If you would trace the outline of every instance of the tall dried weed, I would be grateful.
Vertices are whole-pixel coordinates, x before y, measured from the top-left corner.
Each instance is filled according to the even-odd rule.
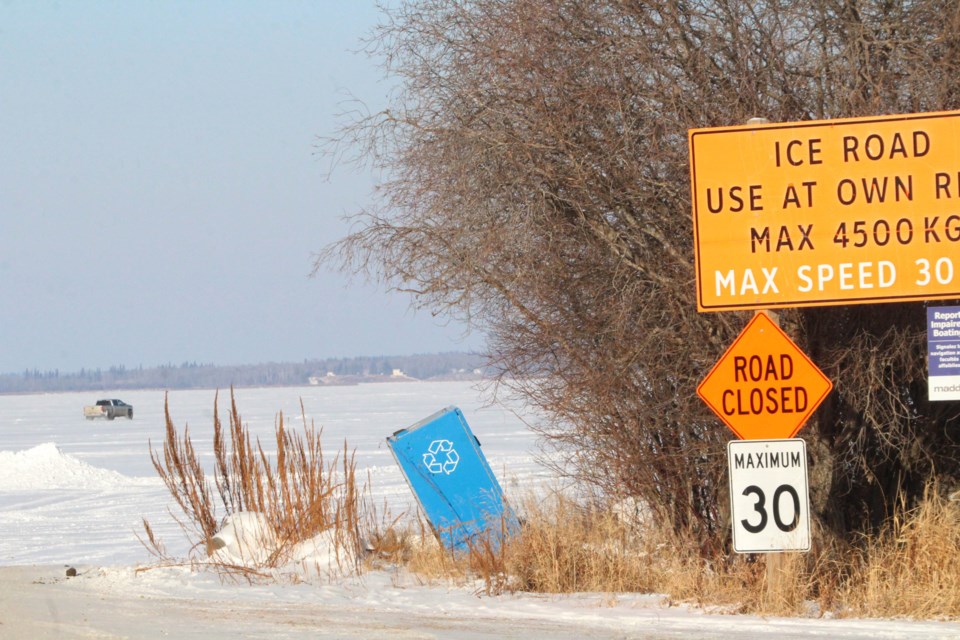
[[[231,515],[256,514],[266,525],[267,534],[260,532],[266,552],[263,556],[243,558],[239,568],[278,567],[291,561],[291,553],[296,546],[325,533],[327,545],[332,543],[338,569],[358,571],[362,568],[362,522],[364,495],[357,483],[355,460],[345,441],[342,450],[330,460],[325,459],[319,431],[306,418],[301,404],[303,424],[302,434],[289,429],[281,412],[275,422],[275,461],[271,459],[258,439],[253,440],[237,409],[235,396],[231,388],[229,418],[226,428],[220,419],[217,394],[214,401],[213,428],[213,481],[208,478],[186,426],[181,436],[174,424],[165,398],[165,436],[161,454],[150,445],[151,459],[155,469],[181,511],[182,517],[175,516],[191,544],[191,557],[196,560],[198,549],[217,560],[217,533]],[[146,546],[161,559],[170,559],[145,520]],[[221,560],[218,568],[236,568]]]

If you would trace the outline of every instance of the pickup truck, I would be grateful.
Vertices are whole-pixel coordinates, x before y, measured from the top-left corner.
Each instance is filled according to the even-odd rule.
[[[129,419],[133,419],[133,406],[117,399],[105,399],[103,400],[98,400],[94,406],[85,406],[83,410],[84,417],[90,420],[101,417],[111,420],[117,417],[126,417]]]

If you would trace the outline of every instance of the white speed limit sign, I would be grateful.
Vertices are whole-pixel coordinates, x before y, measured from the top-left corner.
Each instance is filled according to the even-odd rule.
[[[798,439],[781,439],[777,440],[735,440],[728,443],[728,457],[734,550],[739,553],[761,553],[787,551],[808,551],[810,547],[809,498],[805,441]]]

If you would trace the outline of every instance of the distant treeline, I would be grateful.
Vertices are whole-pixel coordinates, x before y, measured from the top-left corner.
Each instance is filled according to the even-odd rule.
[[[164,389],[219,388],[254,386],[295,386],[313,384],[348,384],[402,377],[423,379],[479,377],[484,374],[484,358],[480,355],[464,353],[442,353],[399,356],[383,356],[304,360],[299,363],[266,363],[237,366],[218,366],[210,364],[187,363],[146,368],[128,368],[120,366],[71,372],[29,370],[19,374],[0,374],[0,393],[18,393],[159,388]]]

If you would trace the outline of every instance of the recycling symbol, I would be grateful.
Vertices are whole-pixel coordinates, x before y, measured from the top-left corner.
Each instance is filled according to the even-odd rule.
[[[423,460],[424,464],[431,473],[435,474],[444,473],[449,475],[455,470],[459,462],[459,456],[453,447],[453,442],[444,439],[440,439],[432,442],[429,446],[427,452],[423,454]]]

